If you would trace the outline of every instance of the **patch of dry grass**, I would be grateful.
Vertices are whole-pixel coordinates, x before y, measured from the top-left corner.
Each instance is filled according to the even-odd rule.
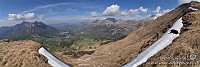
[[[50,67],[50,66],[47,62],[47,61],[46,57],[45,57],[41,55],[37,52],[40,47],[41,47],[39,43],[34,42],[30,40],[25,40],[23,41],[13,41],[8,43],[6,42],[0,42],[0,67]]]

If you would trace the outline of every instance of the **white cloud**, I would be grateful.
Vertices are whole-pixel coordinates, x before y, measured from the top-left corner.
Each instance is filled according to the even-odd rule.
[[[126,11],[121,11],[120,15],[123,16],[127,16],[128,14],[128,12]]]
[[[139,10],[144,13],[147,13],[148,9],[149,8],[146,8],[140,7]]]
[[[135,15],[140,13],[139,9],[130,9],[128,12],[129,15]]]
[[[122,11],[121,11],[120,15],[123,16],[132,15],[136,15],[142,13],[147,13],[148,9],[148,8],[139,7],[138,9],[133,9]]]
[[[161,9],[161,8],[159,5],[156,9],[157,10],[155,10],[152,12],[159,13]]]
[[[51,7],[59,6],[60,5],[69,5],[71,3],[60,3],[56,4],[51,4],[43,6],[39,6],[34,8],[33,9],[22,12],[23,13],[32,12],[37,10],[46,8]],[[56,7],[56,8],[57,8],[58,7]]]
[[[54,7],[58,9],[64,9],[62,8],[56,7],[59,6],[66,5],[67,6],[71,6],[85,8],[95,8],[93,6],[89,6],[84,3],[63,3],[51,4],[45,3],[48,5],[40,6],[36,7],[30,10],[27,10],[20,13],[21,14],[27,13],[39,10],[47,8]],[[65,10],[74,11],[78,11],[75,9],[69,9],[71,8]]]
[[[35,17],[35,14],[33,13],[28,13],[24,15],[25,20],[26,19],[29,19]]]
[[[9,17],[8,20],[11,21],[19,19],[22,19],[22,15],[16,14],[8,14]]]
[[[97,20],[97,18],[88,17],[84,17],[80,19],[82,20],[80,21],[91,22]]]
[[[164,14],[169,12],[175,9],[165,9],[167,10],[162,10],[163,15]]]
[[[149,17],[147,18],[155,19],[171,11],[175,9],[174,8],[172,9],[158,10],[160,11],[155,13],[155,14],[147,16]]]
[[[196,1],[200,2],[200,0],[178,0],[178,3],[181,4],[186,3],[190,3],[192,1]]]
[[[91,14],[92,17],[97,17],[98,15],[96,11],[92,11]]]
[[[33,13],[28,13],[23,15],[19,14],[13,14],[9,13],[8,15],[8,19],[9,21],[22,20],[30,19],[35,17],[35,14]]]
[[[68,11],[79,11],[77,9],[67,8],[67,9],[64,10]]]
[[[5,20],[0,19],[0,22],[4,22]]]
[[[118,14],[120,10],[119,11],[120,6],[116,5],[112,5],[108,7],[107,7],[105,11],[104,9],[103,15],[108,16],[114,16]]]
[[[39,18],[40,20],[44,20],[45,18],[45,16],[44,15],[40,15]]]

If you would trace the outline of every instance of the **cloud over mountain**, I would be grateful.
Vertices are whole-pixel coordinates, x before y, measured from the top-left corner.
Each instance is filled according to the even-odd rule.
[[[45,18],[45,16],[44,15],[40,15],[39,18],[40,20],[44,20]]]
[[[96,11],[92,11],[91,14],[92,17],[97,17],[98,15]]]
[[[35,14],[33,13],[28,13],[23,15],[21,14],[13,14],[9,13],[8,15],[8,19],[9,21],[22,20],[30,19],[35,17]]]
[[[155,10],[152,12],[159,13],[161,9],[161,8],[159,5],[156,9],[157,10]]]
[[[107,7],[105,11],[104,9],[103,15],[108,16],[114,16],[118,14],[120,10],[119,11],[120,7],[121,6],[116,5],[112,5],[108,7]]]
[[[142,13],[147,13],[148,9],[149,8],[140,7],[137,9],[133,9],[122,11],[121,11],[120,15],[122,16],[135,15]]]
[[[139,10],[144,13],[146,13],[148,10],[148,8],[146,8],[140,7]]]

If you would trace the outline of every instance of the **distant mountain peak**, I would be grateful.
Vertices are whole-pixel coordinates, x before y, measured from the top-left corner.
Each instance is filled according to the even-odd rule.
[[[117,20],[116,18],[107,18],[104,20],[108,20],[114,22],[114,23],[118,21]]]
[[[11,26],[6,28],[4,27],[5,28],[0,28],[1,33],[2,31],[0,39],[4,38],[19,39],[24,39],[22,38],[26,39],[26,38],[31,36],[33,35],[46,36],[50,36],[55,34],[57,30],[56,28],[55,30],[55,28],[45,24],[46,23],[44,23],[37,21],[32,22],[22,21],[24,22],[14,25],[16,26]],[[16,37],[11,37],[14,36]]]

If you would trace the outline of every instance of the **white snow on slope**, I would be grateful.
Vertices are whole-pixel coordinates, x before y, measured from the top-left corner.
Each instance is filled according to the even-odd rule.
[[[47,57],[48,61],[49,64],[53,67],[71,67],[62,62],[58,59],[55,57],[45,49],[42,47],[38,50],[38,52],[46,57]]]
[[[147,61],[148,59],[149,58],[157,53],[161,50],[165,48],[166,47],[171,44],[174,39],[180,35],[178,34],[170,33],[170,30],[175,29],[173,30],[177,30],[180,34],[180,31],[183,26],[182,22],[182,18],[180,18],[180,19],[176,21],[170,29],[159,39],[151,46],[141,53],[135,58],[130,62],[123,66],[124,67],[136,67]]]
[[[191,7],[187,8],[193,10],[195,11],[198,10],[198,9]]]

